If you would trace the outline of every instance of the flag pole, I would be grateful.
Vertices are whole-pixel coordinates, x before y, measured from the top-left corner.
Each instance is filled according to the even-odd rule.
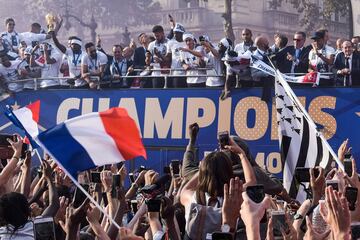
[[[316,125],[299,100],[296,95],[291,88],[283,78],[279,71],[274,65],[269,57],[267,56],[269,61],[274,69],[276,70],[276,75],[279,79],[279,81],[281,81],[285,91],[287,92],[292,99],[298,106],[301,110],[302,112],[308,120],[311,125],[316,131],[317,135],[318,134],[325,144],[325,145],[334,159],[337,163],[340,168],[344,171],[344,166],[342,162],[339,159],[336,153],[335,153],[322,133],[318,130]]]
[[[52,155],[50,151],[48,151],[46,147],[39,141],[36,141],[56,162],[62,169],[66,174],[73,182],[85,195],[104,215],[107,219],[119,229],[120,229],[120,225],[113,219],[108,214],[103,207],[101,207],[98,203],[79,183],[67,170],[67,169],[63,167],[61,163]]]

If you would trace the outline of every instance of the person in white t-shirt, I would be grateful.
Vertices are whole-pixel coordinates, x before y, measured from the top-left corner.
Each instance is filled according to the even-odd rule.
[[[69,77],[71,78],[71,83],[76,87],[82,87],[87,85],[87,83],[81,76],[81,61],[82,57],[86,54],[81,48],[82,48],[82,43],[81,39],[75,36],[69,37],[68,42],[68,46],[67,48],[58,41],[56,34],[53,34],[52,37],[55,45],[64,55],[67,61],[67,65],[69,73]],[[61,81],[61,85],[68,85],[64,82],[66,81]]]
[[[10,61],[8,56],[4,54],[1,58],[0,70],[0,74],[1,84],[4,85],[6,91],[13,92],[19,92],[23,90],[24,84],[20,82],[14,82],[26,77],[28,74],[26,68],[25,70],[26,65],[23,60],[18,60]]]
[[[252,39],[252,32],[250,29],[246,28],[242,30],[242,40],[244,41],[238,44],[234,47],[234,51],[236,51],[240,56],[240,54],[244,54],[248,50],[252,52],[256,50],[256,47]]]
[[[309,73],[314,71],[322,73],[329,73],[334,62],[335,56],[335,49],[325,44],[326,40],[325,39],[325,31],[316,31],[311,38],[314,42],[312,44],[313,49],[309,52]],[[335,84],[334,78],[329,75],[320,75],[319,85],[324,86],[334,86]]]
[[[170,68],[170,63],[167,58],[165,58],[167,51],[167,45],[169,40],[165,37],[165,35],[163,27],[159,25],[155,25],[152,30],[155,40],[149,43],[148,49],[152,55],[153,69],[152,75],[155,76],[161,75],[161,73],[169,73],[169,71],[158,71],[161,69],[166,68]],[[152,79],[153,87],[154,88],[163,88],[164,86],[164,78],[161,78],[157,77]]]
[[[204,48],[206,53],[206,58],[205,56],[206,63],[206,67],[208,68],[212,68],[211,70],[207,70],[207,74],[212,76],[207,77],[206,84],[207,87],[220,87],[224,85],[224,77],[217,77],[213,75],[222,75],[223,73],[223,65],[221,59],[221,55],[218,50],[218,48],[215,48],[210,41],[210,39],[206,36],[201,36],[203,37],[199,37],[200,43]]]
[[[1,33],[1,35],[0,35],[4,45],[7,49],[7,50],[16,54],[18,53],[18,49],[20,45],[20,40],[19,35],[15,30],[15,23],[14,19],[10,18],[9,18],[5,20],[6,30],[5,32]]]
[[[186,73],[182,70],[178,70],[183,68],[182,67],[180,59],[180,53],[179,48],[185,48],[186,46],[185,42],[183,40],[183,34],[185,31],[185,29],[182,24],[176,23],[174,29],[173,27],[174,38],[168,41],[167,46],[167,51],[166,58],[170,60],[171,62],[171,69],[178,69],[176,70],[172,70],[170,74],[173,75],[180,76],[184,76],[185,74]],[[186,81],[186,77],[175,77],[169,80],[171,80],[170,86],[174,87],[175,88],[182,88],[187,87]]]
[[[186,33],[182,36],[186,44],[186,48],[180,48],[180,57],[182,64],[182,66],[186,72],[186,75],[206,75],[206,70],[196,70],[199,68],[205,68],[205,62],[203,58],[205,54],[202,46],[195,46],[195,40],[194,36],[190,33]],[[187,87],[206,87],[206,77],[204,76],[196,77],[187,77]]]
[[[32,67],[39,66],[41,69],[41,76],[40,87],[46,89],[55,88],[59,88],[60,84],[58,77],[61,61],[61,54],[49,44],[48,43],[44,43],[40,45],[39,46],[39,47],[41,55],[36,59],[35,59],[33,54],[30,60],[31,64]]]
[[[41,25],[38,23],[33,23],[32,25],[31,23],[31,28],[30,32],[24,32],[19,34],[20,40],[20,42],[24,42],[26,45],[27,46],[31,46],[33,47],[39,43],[51,38],[51,35],[49,34],[41,33]]]
[[[107,56],[103,53],[99,51],[97,51],[95,46],[92,42],[88,42],[90,43],[85,44],[86,54],[83,55],[81,61],[81,71],[82,77],[89,85],[89,87],[93,89],[97,87],[104,74],[106,65],[108,61],[108,60]]]

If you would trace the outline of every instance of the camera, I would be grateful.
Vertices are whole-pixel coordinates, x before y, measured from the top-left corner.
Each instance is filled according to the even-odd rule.
[[[148,212],[160,212],[161,204],[161,199],[147,199],[146,201],[145,199],[146,206],[147,204]]]
[[[229,132],[227,131],[223,131],[225,132],[219,132],[218,135],[218,140],[220,144],[220,148],[223,149],[225,149],[225,146],[230,144],[229,136]]]
[[[249,186],[246,188],[246,192],[249,197],[253,202],[257,203],[261,203],[265,196],[264,190],[264,186],[260,184],[257,185]]]
[[[179,160],[172,160],[171,163],[172,168],[173,172],[173,173],[175,176],[179,176],[180,172],[179,164]]]
[[[155,183],[151,185],[147,185],[140,189],[140,191],[145,198],[148,199],[158,199],[162,197],[164,195],[165,191],[165,187],[167,183],[171,180],[171,176],[168,174],[166,174],[158,179]]]
[[[33,225],[34,231],[34,239],[37,240],[54,240],[56,239],[55,234],[55,229],[54,222],[52,217],[38,217],[40,218],[35,218],[33,222],[35,224]]]
[[[354,211],[356,207],[357,197],[358,193],[358,189],[354,187],[346,187],[345,192],[345,196],[349,204],[349,209],[350,211]]]
[[[199,41],[202,42],[206,41],[206,40],[205,36],[201,35],[200,37],[199,35]]]
[[[339,189],[339,181],[337,180],[327,180],[326,183],[327,188],[328,186],[332,186],[333,190],[334,190],[338,191]]]
[[[295,177],[298,182],[310,182],[310,168],[300,167],[299,167],[295,169]],[[320,172],[318,168],[315,168],[313,169],[314,173],[314,177],[317,178],[319,176]]]
[[[278,210],[280,211],[273,211],[272,210],[271,215],[273,222],[273,231],[275,239],[278,239],[278,237],[282,237],[282,235],[281,231],[287,232],[289,228],[289,227],[286,222],[285,213],[283,210]]]
[[[80,207],[82,204],[86,199],[87,198],[85,194],[78,188],[76,188],[73,199],[73,206],[76,208]],[[84,189],[88,192],[89,190],[89,185],[87,184],[81,184],[81,185],[83,188]]]
[[[344,159],[344,169],[346,174],[350,177],[352,176],[352,165],[351,154],[345,154]]]
[[[17,141],[17,137],[16,135],[4,134],[0,134],[0,159],[9,159],[13,157],[14,151],[11,146],[11,144],[6,140],[9,139],[13,141]],[[23,144],[21,154],[21,158],[25,158],[26,151],[28,150],[28,144],[24,143]]]
[[[100,172],[91,172],[91,182],[94,183],[101,183]]]

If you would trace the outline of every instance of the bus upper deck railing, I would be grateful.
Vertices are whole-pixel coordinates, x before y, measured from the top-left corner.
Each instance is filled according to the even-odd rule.
[[[164,89],[168,89],[170,78],[189,77],[215,77],[224,78],[224,75],[209,74],[177,75],[166,73],[165,74],[161,73],[160,75],[148,75],[142,76],[138,75],[128,76],[130,75],[124,76],[120,76],[121,79],[143,79],[164,78]],[[20,79],[15,81],[11,81],[11,83],[23,83],[33,81],[34,83],[34,90],[39,90],[39,82],[46,80],[74,80],[77,78],[65,77],[47,77],[45,78],[34,78]],[[101,89],[102,85],[121,83],[121,80],[101,80],[100,82],[100,77],[92,77],[92,80],[97,83],[97,89]],[[161,71],[161,72],[168,71],[172,72],[179,71],[186,72],[186,70],[179,68],[172,69],[170,68],[164,68],[162,69],[151,69],[152,72]],[[200,68],[194,70],[199,71],[205,71],[212,70],[216,72],[213,68]],[[307,73],[284,73],[287,75],[292,75],[297,76],[304,75]],[[239,79],[240,81],[238,74],[235,88],[240,88]],[[67,86],[70,88],[77,88],[69,84],[63,84],[65,85],[58,84],[63,87]],[[333,75],[335,73],[327,72],[325,73],[320,73],[323,75]],[[144,69],[134,69],[135,72],[144,71]]]

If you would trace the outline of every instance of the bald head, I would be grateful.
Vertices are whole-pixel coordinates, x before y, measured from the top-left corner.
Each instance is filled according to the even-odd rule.
[[[353,45],[351,41],[345,40],[342,44],[342,50],[344,53],[346,57],[350,57],[353,52]]]
[[[338,39],[337,39],[336,43],[336,47],[337,49],[341,49],[342,47],[342,45],[345,40],[346,39],[340,38]]]
[[[256,36],[255,43],[255,44],[257,47],[258,48],[263,51],[264,51],[268,50],[269,46],[269,42],[267,38],[263,36],[258,36],[257,38]]]

